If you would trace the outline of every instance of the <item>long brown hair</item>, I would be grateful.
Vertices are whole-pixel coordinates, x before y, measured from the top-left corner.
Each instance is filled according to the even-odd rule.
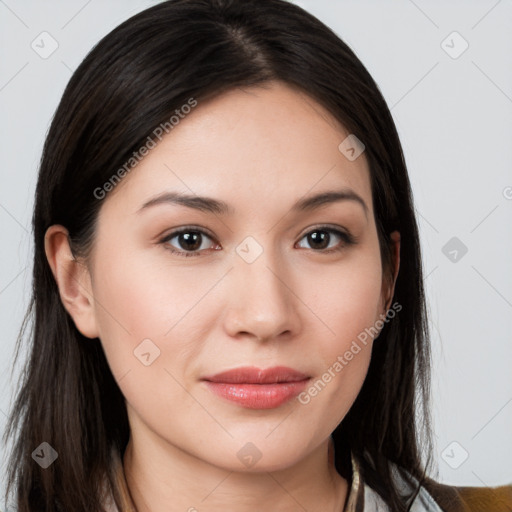
[[[72,75],[52,121],[41,157],[32,223],[35,247],[31,301],[17,340],[16,360],[30,320],[34,320],[29,339],[29,354],[3,440],[14,437],[6,497],[14,486],[17,512],[81,512],[102,511],[101,483],[108,482],[118,500],[110,463],[110,450],[123,454],[130,433],[124,398],[111,372],[99,341],[93,342],[80,334],[64,307],[44,252],[44,235],[49,226],[60,223],[68,229],[74,254],[86,257],[94,241],[95,225],[102,202],[95,194],[170,115],[192,97],[199,102],[230,89],[279,80],[301,89],[321,104],[353,134],[363,142],[370,169],[374,211],[385,275],[391,276],[390,232],[397,230],[401,232],[401,262],[393,299],[403,307],[391,322],[386,322],[374,347],[367,377],[353,406],[333,433],[336,469],[347,478],[350,474],[350,451],[359,459],[366,483],[377,490],[393,511],[405,511],[412,500],[399,495],[388,461],[392,461],[422,482],[427,470],[420,458],[432,454],[429,408],[430,382],[430,351],[418,230],[409,179],[399,138],[389,110],[374,80],[352,50],[329,28],[301,8],[283,0],[168,0],[137,14],[113,30],[95,46]],[[30,455],[45,440],[59,453],[58,462],[43,470]]]

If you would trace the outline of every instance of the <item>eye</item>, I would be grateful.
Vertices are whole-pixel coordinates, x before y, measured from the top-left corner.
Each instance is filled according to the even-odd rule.
[[[347,246],[353,245],[357,242],[354,236],[347,232],[325,226],[320,226],[306,234],[302,239],[306,238],[309,244],[316,250],[323,253],[329,253],[341,251]],[[330,248],[329,244],[332,240],[333,236],[342,240],[342,243]]]
[[[209,249],[206,239],[210,240],[210,246],[213,242],[213,238],[202,229],[194,227],[183,227],[165,236],[160,242],[166,249],[179,256],[201,256],[201,251]],[[308,242],[316,252],[327,253],[337,252],[342,250],[348,246],[356,244],[357,240],[354,236],[346,232],[326,226],[320,226],[310,231],[301,239],[306,238]],[[330,248],[330,243],[333,239],[333,235],[342,241]],[[219,246],[217,243],[215,248],[209,248],[213,250],[218,250]],[[170,242],[174,239],[177,239],[174,246]]]
[[[201,256],[199,251],[207,249],[204,245],[204,238],[211,240],[213,239],[204,231],[200,229],[191,227],[184,227],[171,233],[162,239],[160,243],[164,244],[164,247],[173,253],[178,255],[187,257],[192,256]],[[168,243],[175,238],[177,239],[175,243],[178,245],[178,249],[177,249]]]

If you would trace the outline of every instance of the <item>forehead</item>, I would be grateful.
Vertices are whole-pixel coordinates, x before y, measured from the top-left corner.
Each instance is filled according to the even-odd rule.
[[[178,191],[217,198],[229,203],[234,213],[247,209],[277,213],[301,197],[331,189],[350,188],[364,198],[371,215],[371,189],[368,165],[364,153],[354,160],[348,159],[339,146],[349,135],[348,131],[326,110],[307,94],[280,82],[271,82],[262,86],[231,90],[206,101],[201,102],[188,114],[130,171],[107,197],[105,208],[116,208],[120,201],[132,213],[152,196],[163,191]]]

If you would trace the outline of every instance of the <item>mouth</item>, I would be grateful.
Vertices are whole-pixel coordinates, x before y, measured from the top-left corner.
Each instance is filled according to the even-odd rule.
[[[310,376],[288,367],[277,366],[272,368],[261,369],[254,367],[240,367],[203,378],[206,385],[213,393],[222,398],[249,409],[270,409],[278,407],[300,393],[310,380]]]

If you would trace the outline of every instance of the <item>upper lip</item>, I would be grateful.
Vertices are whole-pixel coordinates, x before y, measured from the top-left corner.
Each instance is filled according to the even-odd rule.
[[[288,367],[282,366],[277,366],[272,368],[262,369],[255,367],[239,367],[210,376],[205,377],[202,379],[213,382],[232,383],[263,384],[285,382],[295,382],[304,380],[310,377],[303,373]]]

